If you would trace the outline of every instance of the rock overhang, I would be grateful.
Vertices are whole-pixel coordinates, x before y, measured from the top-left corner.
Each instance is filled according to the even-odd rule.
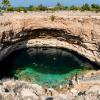
[[[82,17],[71,17],[67,18],[63,17],[55,16],[55,20],[53,21],[50,20],[51,15],[46,17],[44,14],[44,16],[36,17],[36,15],[33,15],[29,16],[26,14],[24,15],[23,13],[23,16],[17,15],[15,15],[11,18],[6,16],[2,16],[0,19],[4,19],[5,17],[5,21],[2,20],[0,26],[0,41],[1,39],[0,48],[1,48],[0,55],[1,58],[8,54],[9,51],[12,51],[20,45],[24,43],[24,47],[33,47],[37,45],[38,46],[46,46],[57,47],[66,48],[74,51],[83,56],[87,58],[91,61],[95,62],[95,63],[100,65],[100,44],[99,46],[100,40],[100,34],[99,36],[100,28],[99,30],[100,24],[100,19],[96,18],[86,17],[80,18]]]

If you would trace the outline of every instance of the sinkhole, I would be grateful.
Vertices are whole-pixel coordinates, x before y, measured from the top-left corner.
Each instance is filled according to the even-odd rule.
[[[21,80],[31,81],[32,83],[36,83],[45,86],[45,85],[49,87],[54,87],[58,86],[62,84],[66,84],[67,80],[75,74],[77,73],[81,73],[87,69],[96,68],[95,65],[91,64],[89,60],[75,53],[75,52],[60,48],[41,47],[36,47],[34,48],[24,48],[13,52],[5,58],[0,62],[0,78],[17,78]]]

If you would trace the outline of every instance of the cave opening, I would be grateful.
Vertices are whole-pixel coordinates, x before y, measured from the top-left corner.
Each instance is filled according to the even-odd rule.
[[[89,69],[93,69],[93,68],[97,69],[97,66],[89,61],[89,60],[75,53],[75,52],[60,48],[42,47],[36,47],[32,48],[25,48],[18,50],[17,50],[13,52],[5,58],[0,62],[0,78],[13,78],[17,77],[19,79],[33,82],[41,85],[45,85],[51,87],[58,86],[65,83],[66,85],[66,81],[75,74],[77,73],[81,73],[86,70]]]

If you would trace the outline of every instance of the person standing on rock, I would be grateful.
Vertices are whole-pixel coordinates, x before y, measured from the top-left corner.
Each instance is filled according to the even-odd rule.
[[[70,80],[69,78],[69,83],[68,83],[70,88],[73,88],[74,86],[72,78]]]
[[[79,84],[78,75],[76,72],[75,77],[75,81],[78,85]]]

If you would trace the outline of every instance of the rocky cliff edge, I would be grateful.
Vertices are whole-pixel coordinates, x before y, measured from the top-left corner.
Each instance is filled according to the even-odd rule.
[[[33,13],[7,13],[0,16],[0,60],[1,60],[9,54],[15,50],[18,49],[26,47],[42,46],[46,46],[57,47],[66,48],[73,51],[77,52],[79,54],[100,65],[100,19],[99,15],[93,15],[95,16],[90,15],[86,15],[84,14],[81,16],[77,14],[75,15],[68,15],[68,13],[50,13],[44,12],[38,13],[40,12],[35,12]]]

